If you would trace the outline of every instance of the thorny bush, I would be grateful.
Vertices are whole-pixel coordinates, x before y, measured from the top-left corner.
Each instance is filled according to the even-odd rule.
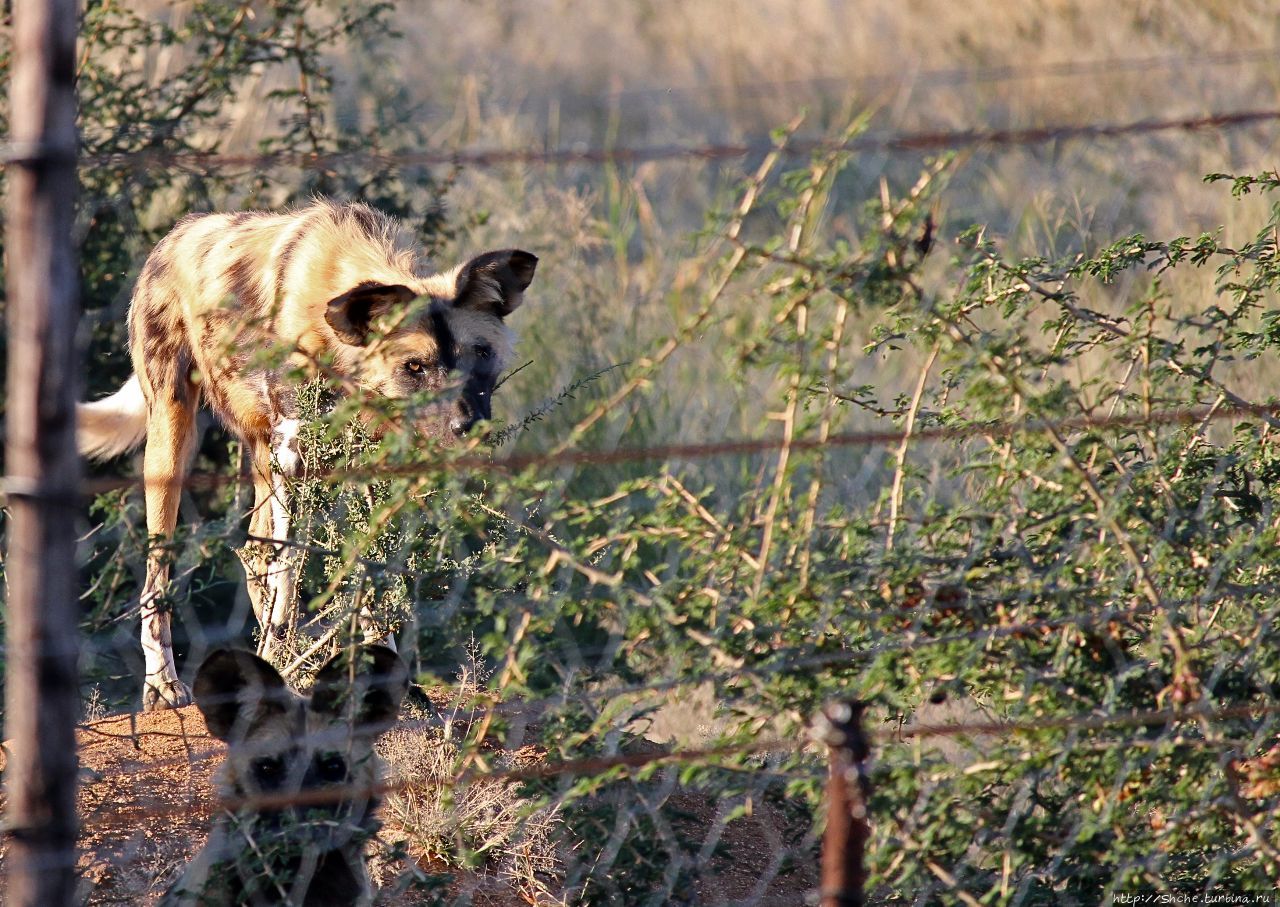
[[[783,375],[780,451],[718,473],[725,487],[711,488],[701,462],[500,470],[442,451],[430,455],[394,434],[329,459],[330,467],[421,463],[411,478],[386,473],[356,489],[321,477],[301,481],[315,503],[306,538],[324,564],[305,591],[328,607],[378,604],[392,621],[415,614],[411,643],[424,667],[459,663],[459,641],[476,637],[495,668],[487,689],[500,716],[537,735],[551,760],[625,750],[670,685],[713,684],[723,744],[793,737],[826,697],[851,692],[870,701],[873,730],[909,726],[923,708],[949,699],[968,719],[1018,723],[1020,730],[884,741],[874,771],[872,894],[877,901],[1093,904],[1113,893],[1141,890],[1272,890],[1280,873],[1269,831],[1278,788],[1270,779],[1279,661],[1274,638],[1277,460],[1270,441],[1275,418],[1263,409],[1219,421],[1217,413],[1268,402],[1249,380],[1280,343],[1274,317],[1279,207],[1254,236],[1233,244],[1214,234],[1159,242],[1135,235],[1065,261],[1009,260],[979,227],[948,237],[932,218],[951,163],[931,163],[905,193],[868,204],[854,240],[826,228],[844,162],[837,155],[773,181],[768,161],[706,240],[705,305],[690,317],[688,337],[740,300],[768,305],[758,330],[725,355],[739,368]],[[638,806],[672,780],[732,805],[721,821],[749,809],[753,798],[820,808],[816,754],[798,752],[564,780],[542,786],[576,845],[563,882],[592,901],[650,903],[690,894],[703,843]],[[869,465],[856,449],[788,449],[792,439],[832,437],[866,411],[902,427],[905,438]],[[903,393],[851,383],[855,364],[865,355],[907,362]],[[1209,301],[1171,297],[1163,288],[1171,269],[1212,269]],[[793,817],[792,861],[814,860],[809,822]],[[645,370],[660,367],[661,349],[631,367],[618,393],[641,392]],[[565,434],[570,444],[617,396],[595,400]],[[1275,176],[1236,180],[1236,193],[1276,190]],[[322,431],[352,431],[338,402]],[[1163,714],[1137,726],[1105,719],[1150,710]],[[591,844],[610,835],[608,871]],[[943,440],[910,440],[922,429],[947,429]],[[1145,419],[1184,409],[1194,418]]]

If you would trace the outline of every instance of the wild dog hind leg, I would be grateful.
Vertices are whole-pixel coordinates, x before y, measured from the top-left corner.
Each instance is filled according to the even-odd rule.
[[[167,599],[169,580],[169,563],[160,546],[173,537],[182,488],[195,435],[195,389],[184,381],[183,386],[171,391],[167,390],[152,400],[149,409],[143,472],[147,528],[151,540],[148,554],[146,580],[141,597],[141,638],[145,667],[143,710],[148,711],[180,707],[191,703],[191,691],[178,679],[172,645],[170,603]]]

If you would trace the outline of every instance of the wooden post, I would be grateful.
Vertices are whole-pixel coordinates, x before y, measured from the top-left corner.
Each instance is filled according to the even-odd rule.
[[[864,704],[853,700],[833,702],[827,705],[818,724],[816,736],[830,747],[830,763],[827,793],[828,818],[823,843],[820,904],[824,907],[863,907],[866,876],[864,860],[870,830],[867,804],[870,791],[863,762],[869,757],[869,746],[861,727]]]
[[[79,388],[75,336],[78,318],[77,269],[72,237],[76,147],[74,66],[78,10],[76,0],[21,0],[13,9],[13,52],[10,103],[12,145],[6,163],[8,197],[6,247],[8,326],[8,366],[6,412],[7,581],[5,735],[12,749],[6,771],[8,848],[5,903],[17,907],[59,907],[75,903],[76,772],[75,726],[79,711],[77,624],[79,617],[75,542],[81,472],[75,446],[75,404]]]

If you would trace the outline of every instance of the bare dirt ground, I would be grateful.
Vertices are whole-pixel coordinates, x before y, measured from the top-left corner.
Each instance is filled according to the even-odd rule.
[[[221,761],[223,745],[209,736],[199,711],[191,707],[180,710],[119,716],[92,723],[78,731],[81,769],[79,799],[82,828],[78,863],[85,901],[96,904],[153,904],[205,840],[215,802],[212,777]]]
[[[216,772],[222,761],[223,745],[208,735],[199,710],[191,707],[174,711],[116,716],[88,724],[79,731],[81,778],[79,797],[82,827],[78,865],[82,881],[83,902],[95,905],[154,905],[205,840],[216,803]],[[816,884],[817,868],[803,867],[778,875],[762,892],[758,886],[760,873],[778,847],[777,830],[789,822],[767,807],[755,816],[730,823],[723,831],[719,851],[700,872],[695,891],[687,892],[682,903],[800,905]],[[536,903],[526,892],[496,890],[491,879],[482,882],[469,874],[452,871],[455,892],[467,891],[476,907],[504,907]],[[694,840],[702,840],[715,822],[716,804],[701,794],[678,793],[671,799],[682,815],[678,826]],[[425,902],[409,894],[387,902],[406,906]],[[0,838],[0,891],[3,884],[5,846]],[[382,836],[389,841],[399,830],[389,820]],[[451,870],[422,862],[421,869],[435,874]]]

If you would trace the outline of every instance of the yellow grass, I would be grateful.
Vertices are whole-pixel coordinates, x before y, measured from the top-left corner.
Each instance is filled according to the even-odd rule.
[[[1271,106],[1280,95],[1280,56],[1255,53],[1280,44],[1280,20],[1269,0],[1207,0],[1032,2],[921,0],[772,0],[601,3],[596,0],[421,0],[400,3],[394,16],[405,38],[338,54],[335,123],[344,128],[376,121],[375,84],[395,87],[426,147],[561,148],[757,139],[807,108],[805,135],[830,135],[861,110],[872,109],[871,131],[1023,127],[1184,117]],[[530,303],[513,320],[533,365],[503,390],[496,413],[516,418],[581,375],[642,356],[671,334],[697,303],[705,270],[694,234],[744,171],[741,163],[673,161],[612,168],[521,166],[466,170],[449,197],[455,223],[463,227],[448,258],[484,248],[519,245],[543,258]],[[1270,125],[1225,132],[1163,134],[965,152],[939,211],[942,238],[979,221],[1014,252],[1066,256],[1133,231],[1167,237],[1225,227],[1230,240],[1256,224],[1261,203],[1232,204],[1223,188],[1201,183],[1209,171],[1253,172],[1276,165],[1272,149],[1280,128]],[[743,374],[730,355],[734,340],[760,315],[760,289],[749,282],[729,289],[722,302],[723,315],[590,440],[599,444],[667,442],[761,434],[782,390],[770,374]],[[866,153],[855,158],[823,220],[827,235],[858,241],[858,211],[883,177],[898,187],[913,181],[921,161],[910,156]],[[290,77],[282,72],[243,94],[220,135],[224,150],[250,149],[277,113],[262,97]],[[885,402],[909,388],[917,370],[906,356],[889,366],[868,356],[854,377],[881,385]],[[522,438],[526,448],[548,448],[569,420],[552,417]],[[1212,289],[1211,275],[1179,276],[1170,293],[1199,299]],[[1141,285],[1127,283],[1105,295],[1121,303]],[[180,5],[156,5],[156,15],[181,16]],[[854,413],[839,429],[863,427],[865,419]]]

